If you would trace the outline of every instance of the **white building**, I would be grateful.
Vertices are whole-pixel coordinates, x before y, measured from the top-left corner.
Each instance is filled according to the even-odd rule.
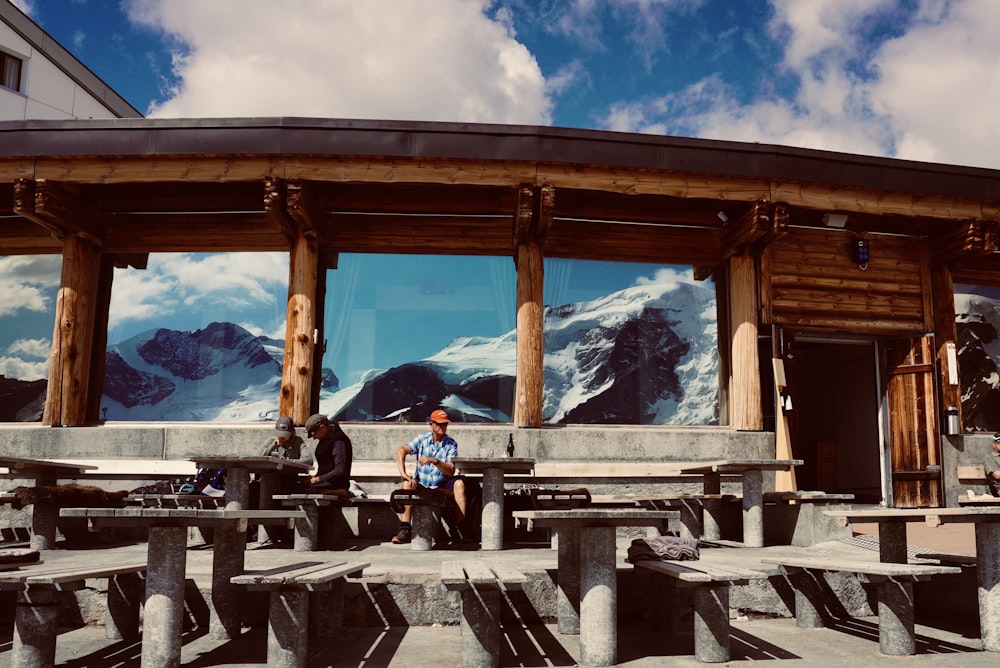
[[[7,0],[0,0],[0,120],[116,118],[141,118],[142,114],[138,111],[27,16]]]

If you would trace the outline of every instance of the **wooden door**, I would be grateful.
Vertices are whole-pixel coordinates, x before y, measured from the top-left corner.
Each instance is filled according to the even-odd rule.
[[[935,353],[933,335],[921,337],[894,339],[881,343],[886,381],[885,396],[888,418],[888,449],[892,491],[892,506],[897,507],[939,507],[941,497],[938,422],[935,406]]]

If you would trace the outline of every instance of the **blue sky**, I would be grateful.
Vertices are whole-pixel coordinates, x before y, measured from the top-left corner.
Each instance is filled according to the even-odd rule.
[[[303,116],[551,125],[769,143],[973,166],[1000,167],[1000,1],[984,0],[294,0],[14,0],[16,5],[143,113],[151,117]],[[282,333],[287,259],[233,254],[222,256],[152,256],[149,269],[116,275],[110,341],[115,342],[153,325],[193,329],[224,318],[269,335]],[[0,374],[27,379],[44,370],[54,297],[59,275],[59,258],[0,258]],[[552,268],[552,300],[586,299],[651,274],[648,266],[622,272],[584,266]],[[386,276],[378,258],[343,258],[334,281],[368,280],[366,272]],[[506,313],[480,319],[500,329],[509,319]],[[442,271],[413,259],[406,272]],[[384,331],[398,331],[409,314],[399,309],[399,321]],[[506,296],[494,295],[494,304],[506,309]],[[513,271],[508,257],[496,271]],[[204,292],[207,275],[216,289]]]

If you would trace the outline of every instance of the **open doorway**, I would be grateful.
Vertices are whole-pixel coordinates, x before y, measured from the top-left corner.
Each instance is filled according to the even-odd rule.
[[[788,416],[793,456],[805,462],[796,471],[798,489],[821,490],[832,493],[853,493],[858,503],[880,503],[883,499],[879,418],[879,388],[876,346],[872,340],[811,339],[797,336],[785,355],[785,369],[793,404]]]

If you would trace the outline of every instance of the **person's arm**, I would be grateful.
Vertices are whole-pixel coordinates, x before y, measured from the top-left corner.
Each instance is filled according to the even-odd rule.
[[[444,457],[440,458],[429,456],[422,457],[418,460],[420,464],[434,464],[446,477],[450,477],[454,475],[457,470],[451,460],[455,456],[457,456],[457,444],[453,445],[449,444],[445,449]]]
[[[405,464],[405,457],[411,453],[411,451],[409,444],[398,447],[395,454],[395,460],[401,479],[407,482],[412,482],[413,478],[408,473]]]
[[[278,442],[276,438],[272,437],[273,438],[268,439],[260,453],[261,456],[271,456],[274,451],[278,446]]]

